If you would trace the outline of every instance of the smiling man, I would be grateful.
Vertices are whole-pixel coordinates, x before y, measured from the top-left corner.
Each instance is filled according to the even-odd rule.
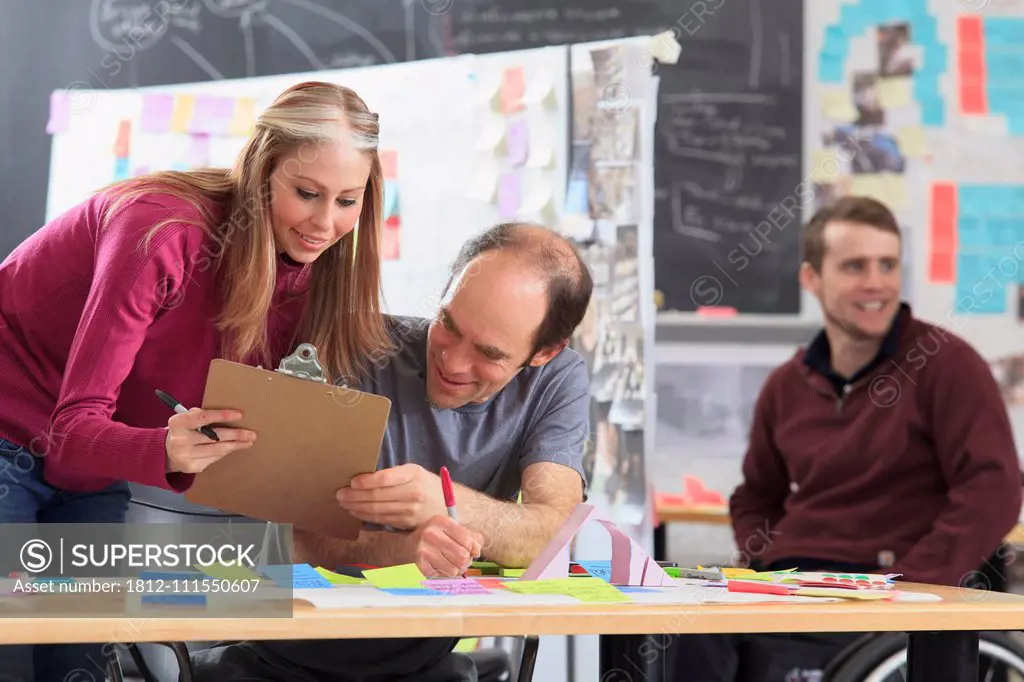
[[[358,541],[346,541],[295,531],[295,561],[328,567],[350,564],[389,565],[415,563],[426,576],[457,577],[477,555],[511,567],[526,567],[551,539],[586,494],[582,459],[589,432],[589,375],[584,359],[566,346],[586,313],[593,289],[589,271],[570,242],[556,233],[534,225],[516,223],[497,225],[464,245],[453,266],[435,319],[390,318],[390,329],[397,351],[375,359],[364,390],[390,398],[392,405],[377,472],[357,477],[338,494],[339,506],[365,522]],[[476,679],[451,652],[455,638],[373,640],[245,642],[194,654],[195,680],[240,678],[290,682],[313,680],[405,680],[449,682]],[[459,524],[448,518],[438,471],[446,465],[454,482]]]
[[[735,542],[754,568],[780,570],[900,573],[903,580],[944,585],[973,584],[1014,525],[1021,510],[1021,481],[1015,444],[1005,405],[987,361],[947,327],[919,320],[901,299],[901,233],[896,219],[885,205],[867,197],[846,197],[818,211],[804,229],[800,284],[820,301],[825,329],[768,377],[756,402],[741,484],[729,500]],[[818,679],[823,666],[857,635],[697,635],[680,637],[676,650],[680,677],[697,682],[782,682],[793,679]],[[957,303],[969,309],[974,302],[967,296]]]

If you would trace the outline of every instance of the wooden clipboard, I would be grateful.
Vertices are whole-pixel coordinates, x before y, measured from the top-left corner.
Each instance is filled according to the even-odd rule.
[[[258,440],[252,447],[229,454],[197,474],[193,485],[184,496],[194,503],[267,521],[292,524],[296,528],[344,539],[357,539],[362,523],[339,507],[335,494],[358,474],[375,472],[392,402],[384,397],[326,383],[313,346],[302,343],[294,354],[284,359],[279,370],[270,371],[220,359],[212,360],[202,405],[204,409],[238,409],[244,414],[242,420],[228,424],[256,431]]]

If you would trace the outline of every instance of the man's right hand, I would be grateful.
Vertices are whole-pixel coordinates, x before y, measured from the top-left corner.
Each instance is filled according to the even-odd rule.
[[[479,557],[482,551],[483,539],[480,534],[472,531],[446,516],[432,516],[426,523],[410,534],[409,539],[413,547],[414,560],[417,566],[426,577],[439,577],[452,578],[462,575],[469,567],[471,562]]]
[[[234,451],[250,447],[256,440],[256,433],[247,429],[229,428],[218,428],[214,429],[220,440],[214,441],[197,431],[199,427],[211,424],[235,421],[242,418],[241,412],[233,410],[203,410],[193,407],[188,413],[172,415],[168,421],[168,428],[165,443],[168,471],[191,474],[200,472],[211,464]]]

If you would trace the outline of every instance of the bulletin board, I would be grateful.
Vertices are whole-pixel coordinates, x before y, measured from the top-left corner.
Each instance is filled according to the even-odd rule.
[[[567,171],[567,47],[552,47],[508,53],[438,59],[361,68],[140,89],[77,91],[77,102],[87,98],[91,105],[69,112],[63,92],[54,93],[47,128],[53,138],[46,220],[50,220],[110,182],[158,170],[233,165],[260,111],[288,86],[308,79],[335,82],[354,89],[381,118],[380,154],[385,175],[385,218],[382,278],[386,310],[396,314],[433,316],[450,265],[464,241],[500,221],[515,218],[558,224]]]

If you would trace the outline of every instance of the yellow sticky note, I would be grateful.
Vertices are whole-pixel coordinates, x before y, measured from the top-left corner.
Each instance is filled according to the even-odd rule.
[[[242,97],[236,98],[233,117],[229,129],[229,134],[233,136],[247,136],[251,134],[255,125],[255,102],[252,98]]]
[[[836,120],[846,122],[851,122],[857,119],[858,113],[853,103],[851,95],[849,91],[841,88],[827,88],[822,91],[821,96],[822,113],[827,117]]]
[[[882,176],[879,174],[853,174],[852,179],[850,194],[871,197],[883,202],[887,201],[885,189]]]
[[[195,97],[192,95],[179,95],[175,97],[175,102],[169,129],[173,132],[185,133],[189,132],[189,127],[192,121],[195,109]]]
[[[908,77],[899,77],[897,78],[880,78],[875,85],[879,104],[883,109],[890,109],[908,107],[913,103],[912,91],[912,80]]]
[[[520,581],[503,583],[511,591],[526,594],[559,594],[571,596],[583,602],[631,602],[630,597],[603,579],[594,577],[575,577],[544,580]]]
[[[890,599],[894,596],[891,591],[875,590],[860,590],[837,588],[810,587],[796,589],[793,594],[797,596],[805,596],[848,599],[855,600],[883,600]]]
[[[728,578],[746,577],[757,574],[753,569],[739,568],[733,568],[723,567],[721,570],[723,577]]]
[[[499,575],[506,577],[519,577],[524,574],[526,569],[521,569],[500,567],[499,570]]]
[[[321,567],[316,567],[315,571],[325,578],[329,582],[334,585],[354,585],[366,583],[367,580],[345,575],[338,574]]]
[[[817,183],[826,184],[834,183],[843,172],[844,165],[838,149],[834,148],[826,148],[824,149],[817,149],[812,152],[810,178]],[[731,569],[734,570],[746,570],[744,569]]]
[[[899,210],[907,208],[910,204],[910,197],[906,179],[902,174],[888,173],[884,173],[881,180],[882,191],[885,198],[885,202],[892,210]]]
[[[381,589],[406,588],[422,588],[422,583],[426,578],[415,564],[405,564],[401,565],[367,570],[363,571],[364,577],[374,586]]]
[[[193,567],[213,579],[230,581],[247,580],[261,580],[260,576],[243,566],[239,565],[234,565],[216,564],[207,566],[197,565]]]
[[[923,127],[917,126],[905,126],[898,129],[896,134],[898,145],[902,154],[908,158],[922,158],[928,155],[927,142]]]

